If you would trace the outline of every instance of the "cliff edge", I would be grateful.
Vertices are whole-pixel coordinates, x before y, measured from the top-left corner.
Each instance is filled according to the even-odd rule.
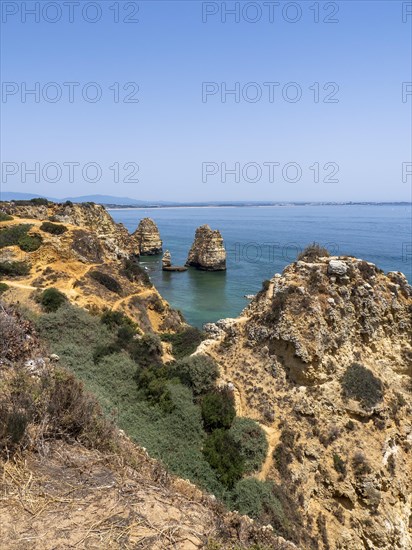
[[[264,283],[263,288],[238,319],[228,319],[206,327],[211,339],[201,344],[201,349],[216,359],[221,368],[222,381],[233,383],[239,415],[255,418],[264,428],[269,441],[269,450],[266,461],[259,475],[261,479],[272,479],[288,488],[297,509],[304,517],[307,529],[319,543],[320,548],[342,550],[403,549],[412,547],[412,420],[412,289],[403,275],[397,272],[385,273],[371,263],[350,257],[319,257],[293,263]]]

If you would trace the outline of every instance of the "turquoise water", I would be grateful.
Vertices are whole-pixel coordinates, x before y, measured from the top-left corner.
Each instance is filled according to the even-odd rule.
[[[170,250],[173,264],[178,265],[184,264],[197,227],[205,223],[222,232],[228,256],[227,272],[208,273],[191,269],[183,273],[169,273],[161,271],[161,257],[142,257],[140,262],[148,268],[151,279],[161,294],[174,307],[181,310],[188,322],[198,327],[221,318],[237,316],[249,301],[243,295],[254,294],[260,289],[262,281],[281,271],[309,243],[315,241],[329,248],[334,253],[351,255],[373,262],[385,271],[400,270],[412,281],[412,213],[410,205],[318,206],[184,208],[109,210],[116,222],[122,222],[130,231],[134,231],[142,217],[151,217],[158,225],[165,248]]]

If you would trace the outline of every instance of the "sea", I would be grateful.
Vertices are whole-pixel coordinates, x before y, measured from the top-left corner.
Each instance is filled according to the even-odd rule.
[[[372,262],[385,271],[402,271],[412,284],[412,206],[408,204],[387,205],[334,205],[215,207],[180,207],[108,209],[115,221],[123,223],[131,233],[143,217],[151,217],[159,227],[164,249],[171,252],[173,265],[184,265],[197,227],[206,223],[213,229],[219,229],[224,239],[227,255],[227,272],[204,272],[191,268],[185,272],[162,272],[161,267],[161,256],[151,257],[141,257],[141,265],[146,268],[152,281],[163,297],[175,308],[180,310],[189,323],[200,328],[206,323],[213,322],[223,318],[238,316],[247,305],[250,297],[259,291],[263,281],[282,271],[287,264],[296,260],[297,255],[310,243],[315,242],[327,247],[333,255],[350,255]]]

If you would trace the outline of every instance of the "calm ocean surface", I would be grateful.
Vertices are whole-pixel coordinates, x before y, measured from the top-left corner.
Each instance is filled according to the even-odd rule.
[[[314,241],[328,247],[333,253],[352,255],[375,263],[385,271],[402,271],[412,284],[412,211],[410,205],[361,206],[349,205],[345,206],[307,206],[214,208],[111,209],[110,213],[116,222],[121,222],[131,231],[135,230],[141,217],[150,217],[157,223],[163,240],[164,250],[170,249],[173,264],[178,265],[184,264],[197,227],[206,223],[222,232],[228,256],[227,272],[208,273],[191,269],[183,273],[169,273],[161,271],[161,257],[141,257],[141,263],[148,268],[151,279],[161,294],[173,307],[181,310],[189,323],[199,327],[208,322],[213,322],[221,318],[237,316],[249,302],[243,295],[256,293],[261,287],[262,281],[270,278],[290,263],[305,246]]]

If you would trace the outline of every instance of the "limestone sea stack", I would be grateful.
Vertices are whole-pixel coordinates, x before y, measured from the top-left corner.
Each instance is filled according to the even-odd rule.
[[[169,250],[166,250],[162,258],[162,268],[165,269],[170,268],[172,264],[171,263],[171,255]]]
[[[203,225],[196,229],[195,239],[191,248],[185,265],[195,267],[198,269],[208,271],[222,271],[226,270],[226,251],[224,247],[223,239],[219,230],[213,230],[207,225]]]
[[[187,271],[187,267],[183,266],[173,266],[172,264],[171,253],[167,250],[166,250],[162,258],[162,270],[165,271],[182,272]]]
[[[140,255],[156,255],[162,253],[162,242],[158,228],[155,222],[149,218],[143,218],[140,222],[137,229],[132,235],[135,240],[138,251]]]

